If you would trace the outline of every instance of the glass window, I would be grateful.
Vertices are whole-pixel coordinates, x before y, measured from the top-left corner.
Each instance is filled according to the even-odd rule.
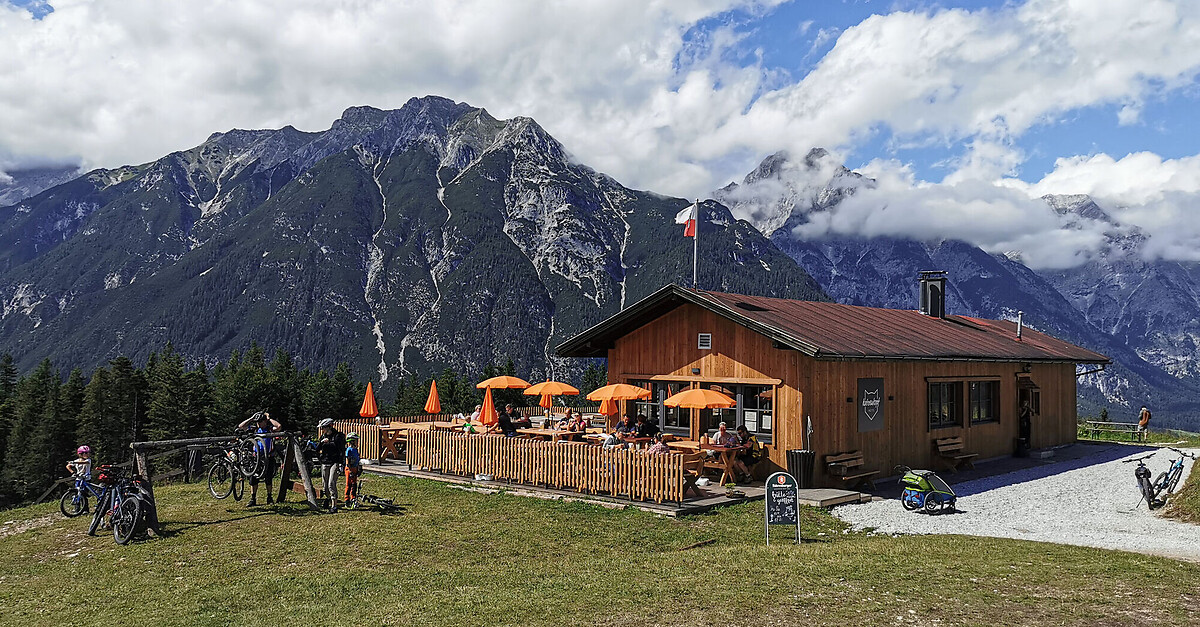
[[[769,386],[761,386],[730,384],[704,384],[705,387],[726,395],[737,401],[737,405],[730,408],[716,408],[702,411],[703,420],[701,434],[715,432],[720,422],[725,421],[729,430],[734,430],[739,425],[743,425],[763,444],[772,442],[773,422],[773,388]]]
[[[929,428],[933,429],[960,426],[961,422],[959,418],[960,393],[961,385],[957,382],[938,382],[929,384],[928,395]]]
[[[999,397],[999,381],[973,381],[968,383],[969,393],[969,412],[971,424],[997,422],[999,417],[998,403]]]
[[[630,384],[651,390],[652,395],[650,399],[636,401],[633,406],[636,413],[646,415],[652,422],[656,422],[663,431],[686,435],[690,435],[690,422],[691,410],[678,408],[667,407],[662,403],[666,398],[687,388],[687,384],[682,382],[664,382],[644,380],[631,380]]]

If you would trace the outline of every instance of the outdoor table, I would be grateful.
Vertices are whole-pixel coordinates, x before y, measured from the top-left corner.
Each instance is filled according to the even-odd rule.
[[[692,440],[673,440],[665,443],[670,447],[691,452],[693,452],[700,450],[700,446],[699,442]]]
[[[653,441],[653,438],[649,437],[638,437],[635,436],[631,437],[622,437],[621,440],[626,443],[631,445],[635,448],[644,448],[649,443]]]
[[[379,429],[381,448],[380,456],[381,460],[390,452],[393,458],[399,460],[399,454],[398,445],[406,443],[408,427],[389,427]]]
[[[700,450],[708,450],[720,453],[720,458],[719,467],[723,470],[720,480],[720,485],[725,485],[729,483],[735,483],[736,474],[733,467],[733,462],[737,453],[748,449],[749,445],[727,446],[708,444],[699,444]]]
[[[569,440],[583,435],[583,432],[540,428],[527,428],[517,429],[518,433],[532,436],[547,440],[557,441],[562,440]]]
[[[434,422],[430,425],[433,430],[438,431],[452,431],[461,426],[461,423],[451,422]]]

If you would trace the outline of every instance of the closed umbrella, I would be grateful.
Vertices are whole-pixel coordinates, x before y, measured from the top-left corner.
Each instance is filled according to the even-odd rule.
[[[368,382],[363,403],[360,410],[360,416],[366,418],[374,418],[378,416],[378,410],[374,396],[371,382]]]
[[[492,393],[491,387],[485,389],[485,394],[479,419],[482,424],[489,426],[498,424],[498,413],[495,408]]]
[[[436,385],[436,380],[431,381],[431,387],[427,401],[424,407],[424,411],[428,413],[435,414],[441,413],[441,408],[440,401]]]

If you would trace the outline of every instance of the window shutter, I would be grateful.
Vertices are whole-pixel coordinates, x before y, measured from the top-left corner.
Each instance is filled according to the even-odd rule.
[[[698,336],[698,349],[703,350],[710,350],[712,347],[712,338],[710,333],[700,333]]]

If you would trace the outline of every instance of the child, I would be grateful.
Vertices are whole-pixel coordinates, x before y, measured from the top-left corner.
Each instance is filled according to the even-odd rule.
[[[345,466],[345,478],[346,482],[345,491],[345,500],[348,506],[358,495],[358,478],[362,470],[361,457],[357,448],[358,436],[354,431],[346,435]]]
[[[77,458],[71,461],[66,464],[66,469],[74,475],[78,479],[90,480],[91,472],[90,447],[85,444],[77,448]]]

